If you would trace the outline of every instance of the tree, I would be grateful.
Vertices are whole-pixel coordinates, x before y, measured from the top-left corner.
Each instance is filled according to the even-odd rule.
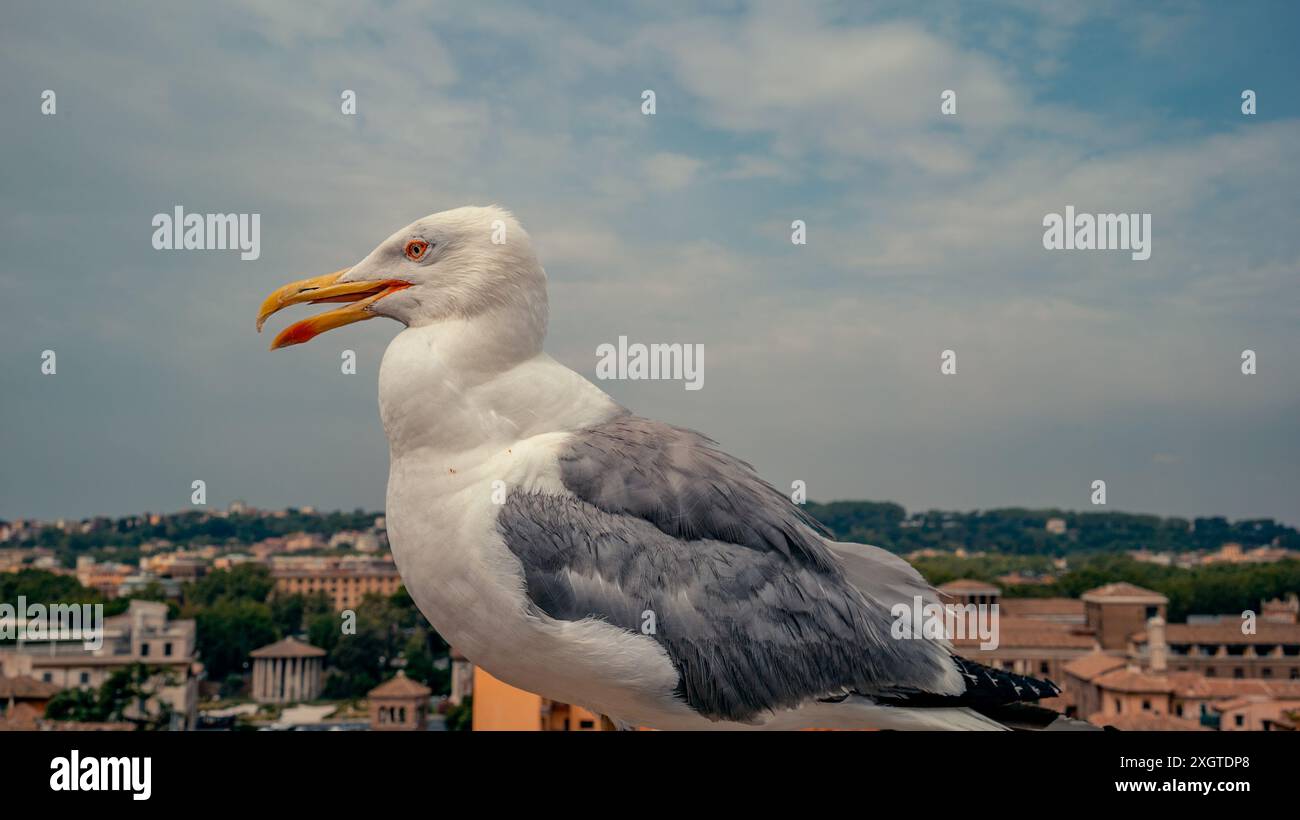
[[[174,676],[166,669],[139,664],[133,664],[113,673],[97,690],[83,689],[67,689],[56,694],[48,703],[44,714],[47,719],[84,722],[130,722],[139,730],[161,730],[169,727],[173,713],[170,705],[156,696],[157,688],[175,684]]]
[[[183,595],[187,606],[198,607],[207,606],[223,600],[229,601],[234,600],[265,602],[271,594],[274,584],[269,569],[261,564],[239,564],[231,569],[211,573],[194,583],[186,585]]]
[[[246,661],[253,650],[277,640],[280,636],[275,627],[271,609],[267,604],[248,600],[223,600],[193,613],[196,621],[198,650],[211,680],[220,680],[232,673],[242,673]]]

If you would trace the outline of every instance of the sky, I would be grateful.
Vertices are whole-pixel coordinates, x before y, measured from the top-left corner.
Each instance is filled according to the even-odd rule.
[[[9,3],[0,37],[0,519],[186,510],[197,478],[212,505],[382,509],[389,456],[375,405],[378,360],[400,326],[386,320],[351,326],[275,354],[252,327],[261,298],[284,282],[352,265],[395,230],[424,215],[465,204],[507,206],[532,235],[550,280],[550,354],[594,379],[599,345],[628,340],[704,345],[703,390],[672,381],[600,381],[601,387],[637,413],[703,431],[782,489],[804,480],[809,498],[894,500],[912,510],[1016,506],[1277,518],[1300,526],[1300,93],[1294,3],[930,3],[508,4],[338,1],[331,3]],[[1088,213],[1151,213],[1152,256],[1044,249],[1042,218],[1069,205]],[[190,213],[260,213],[261,257],[244,262],[235,250],[155,250],[152,218],[180,206]],[[1096,479],[1107,481],[1107,507],[1090,504]],[[940,374],[941,351],[956,352],[957,373]],[[956,115],[940,113],[941,93],[956,91]],[[357,373],[341,373],[343,350],[357,351]],[[1256,350],[1257,373],[1240,372],[1244,349]],[[1242,90],[1256,92],[1257,114],[1242,114]],[[806,222],[807,244],[791,243],[792,221]],[[341,112],[343,91],[356,92],[356,115]],[[43,90],[56,92],[55,114],[41,113]],[[56,374],[41,372],[44,350],[56,351]],[[641,112],[644,90],[655,91],[655,114]]]

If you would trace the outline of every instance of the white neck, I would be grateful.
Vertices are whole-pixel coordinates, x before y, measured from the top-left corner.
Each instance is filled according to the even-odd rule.
[[[576,429],[607,419],[619,410],[611,398],[579,375],[556,362],[541,350],[541,335],[524,323],[511,323],[509,314],[488,312],[470,319],[453,319],[405,329],[390,344],[383,357],[379,378],[379,409],[394,460],[423,448],[444,453],[462,452],[489,445],[504,445],[536,434]]]

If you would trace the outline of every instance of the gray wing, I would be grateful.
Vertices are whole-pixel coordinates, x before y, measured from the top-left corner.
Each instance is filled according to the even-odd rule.
[[[902,558],[881,548],[860,543],[830,542],[828,546],[836,556],[848,581],[868,597],[893,605],[900,602],[911,605],[914,599],[920,597],[922,606],[928,604],[942,604],[937,592],[911,564]]]
[[[646,611],[653,613],[654,638],[665,650],[679,673],[678,695],[700,713],[714,719],[751,721],[761,712],[852,692],[927,691],[945,695],[954,691],[955,665],[946,649],[929,641],[891,639],[890,604],[863,594],[851,584],[810,518],[741,462],[726,455],[700,434],[628,415],[578,433],[561,459],[562,481],[571,494],[511,493],[497,522],[506,544],[522,563],[528,597],[539,611],[559,620],[599,619],[641,633]]]

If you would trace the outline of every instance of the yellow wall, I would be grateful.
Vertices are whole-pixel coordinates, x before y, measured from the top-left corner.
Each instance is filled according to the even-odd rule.
[[[544,722],[543,711],[544,699],[540,696],[508,685],[478,667],[474,667],[473,698],[473,731],[563,731],[568,720],[568,731],[583,731],[582,722],[590,722],[589,731],[601,731],[607,727],[600,716],[580,707],[556,703],[550,703],[549,722]]]
[[[540,696],[513,687],[495,678],[479,667],[474,667],[473,710],[473,731],[540,731],[542,727],[541,707],[543,702]]]

